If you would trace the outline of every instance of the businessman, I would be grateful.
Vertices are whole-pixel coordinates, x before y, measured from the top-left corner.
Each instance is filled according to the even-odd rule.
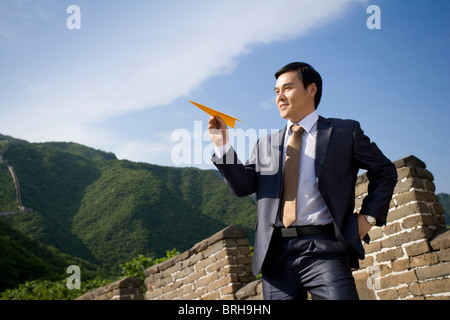
[[[389,205],[397,178],[395,166],[363,132],[358,122],[353,120],[327,119],[318,115],[316,110],[322,97],[322,80],[320,74],[308,64],[294,61],[275,73],[276,82],[275,87],[276,101],[281,117],[287,121],[286,127],[258,140],[250,158],[245,165],[241,163],[229,141],[227,127],[220,117],[211,117],[209,121],[209,134],[216,148],[212,160],[225,179],[230,190],[238,197],[256,193],[257,200],[257,214],[253,271],[255,275],[262,271],[263,281],[263,294],[265,299],[306,299],[308,291],[313,299],[340,300],[357,300],[358,296],[350,268],[358,266],[358,259],[364,259],[364,251],[361,240],[369,242],[368,232],[373,225],[385,225]],[[368,191],[359,213],[354,213],[354,189],[359,168],[366,169],[369,182]]]

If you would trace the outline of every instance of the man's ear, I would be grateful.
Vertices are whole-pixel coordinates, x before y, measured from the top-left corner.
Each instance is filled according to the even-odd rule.
[[[317,87],[315,83],[311,83],[307,88],[307,92],[310,96],[314,97],[317,92]]]

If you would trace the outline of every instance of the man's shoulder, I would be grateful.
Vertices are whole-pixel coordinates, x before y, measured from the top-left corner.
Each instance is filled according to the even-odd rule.
[[[328,124],[332,126],[345,127],[353,127],[360,123],[357,121],[352,119],[332,118],[323,118],[325,117],[320,116],[318,121],[324,123],[324,124]]]

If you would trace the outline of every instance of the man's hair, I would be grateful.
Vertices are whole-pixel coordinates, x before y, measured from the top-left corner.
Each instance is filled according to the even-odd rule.
[[[315,106],[316,110],[321,100],[322,92],[322,79],[319,73],[310,65],[306,63],[300,62],[294,62],[286,65],[279,70],[275,74],[276,80],[282,74],[292,71],[297,71],[299,78],[302,82],[305,90],[310,84],[315,83],[317,87],[317,91],[314,98]]]

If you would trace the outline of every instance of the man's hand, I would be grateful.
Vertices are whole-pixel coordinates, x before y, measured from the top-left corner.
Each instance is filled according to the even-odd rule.
[[[371,225],[365,218],[362,214],[358,214],[357,219],[358,217],[358,227],[360,239],[363,239],[365,236],[370,230],[372,226]]]
[[[225,145],[228,141],[228,128],[224,121],[218,116],[213,116],[209,119],[208,124],[209,124],[208,128],[210,136],[211,139],[215,146],[219,147]]]

